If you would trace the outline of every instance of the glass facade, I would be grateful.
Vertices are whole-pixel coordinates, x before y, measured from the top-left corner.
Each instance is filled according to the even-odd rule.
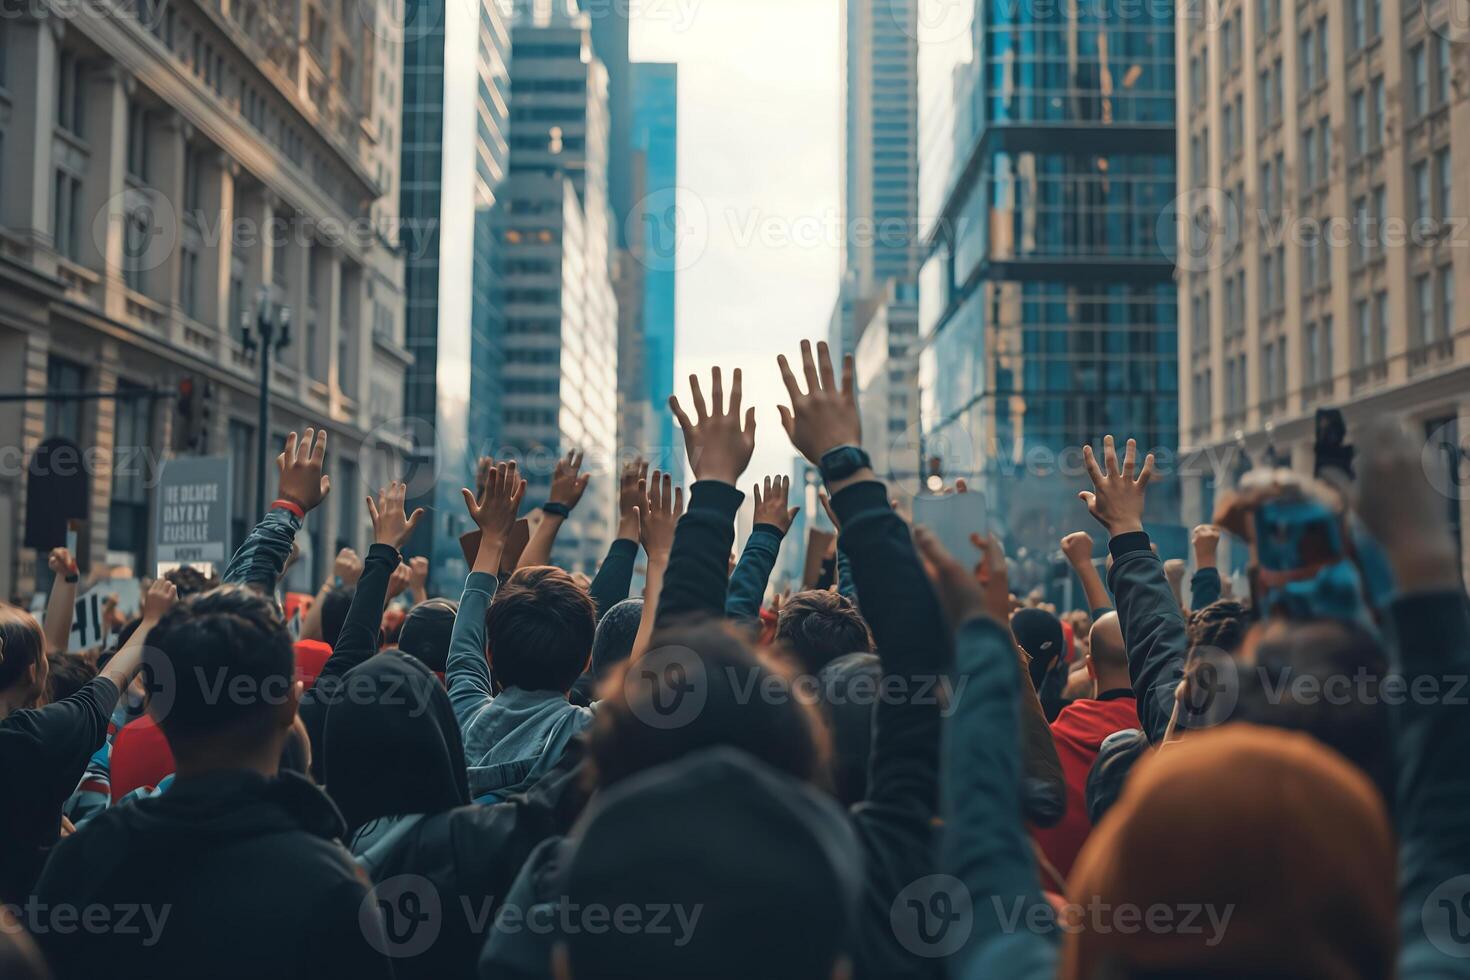
[[[1171,453],[1178,443],[1177,302],[1172,263],[1159,236],[1160,221],[1175,196],[1173,22],[1168,5],[1028,5],[979,3],[975,9],[971,39],[976,58],[951,66],[953,104],[925,98],[925,151],[933,154],[937,174],[922,157],[927,195],[939,208],[920,273],[921,393],[927,457],[948,476],[971,475],[982,486],[1010,549],[1040,558],[1054,554],[1061,534],[1089,525],[1079,501],[1080,447],[1110,432]],[[1154,520],[1177,524],[1177,493],[1166,483],[1151,498]],[[1050,571],[1041,560],[1021,569],[1027,587],[1044,582]]]
[[[496,1],[484,0],[468,4],[441,0],[406,0],[401,204],[407,285],[406,346],[414,357],[405,386],[405,431],[413,441],[417,467],[410,467],[408,481],[434,519],[423,523],[412,546],[430,557],[432,582],[441,586],[461,580],[467,572],[457,538],[470,528],[458,490],[473,480],[476,460],[501,429],[503,320],[500,301],[501,261],[496,252],[493,211],[508,165],[510,33]]]
[[[652,464],[675,475],[675,482],[681,482],[683,466],[682,435],[676,437],[672,414],[664,407],[673,391],[676,337],[677,237],[678,133],[678,69],[676,64],[640,63],[633,64],[633,148],[644,160],[643,194],[647,204],[663,205],[663,213],[646,214],[642,227],[644,240],[641,253],[644,270],[642,318],[645,397],[652,411],[647,451]]]

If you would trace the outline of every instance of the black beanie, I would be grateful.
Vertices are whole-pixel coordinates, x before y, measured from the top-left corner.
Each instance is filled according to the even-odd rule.
[[[399,632],[398,649],[428,666],[431,671],[441,674],[446,672],[449,647],[455,618],[457,614],[457,604],[448,599],[430,599],[413,606],[406,615]]]
[[[1047,671],[1065,652],[1065,642],[1061,621],[1054,615],[1039,608],[1024,608],[1015,613],[1010,624],[1012,633],[1017,643],[1030,657],[1029,671],[1034,688],[1040,691]]]
[[[1114,733],[1104,739],[1088,775],[1085,786],[1085,803],[1090,821],[1095,827],[1119,797],[1131,768],[1148,751],[1149,743],[1140,729],[1125,729]]]

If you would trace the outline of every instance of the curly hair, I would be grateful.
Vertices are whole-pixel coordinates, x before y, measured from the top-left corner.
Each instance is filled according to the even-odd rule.
[[[1191,614],[1188,625],[1188,636],[1191,649],[1202,647],[1211,647],[1227,653],[1235,653],[1243,646],[1247,635],[1254,622],[1254,613],[1250,607],[1234,599],[1221,599]]]

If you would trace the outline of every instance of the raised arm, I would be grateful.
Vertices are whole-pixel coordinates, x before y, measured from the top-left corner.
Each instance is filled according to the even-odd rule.
[[[498,584],[497,575],[505,542],[516,520],[526,489],[526,482],[520,478],[514,462],[504,462],[495,466],[487,475],[480,498],[466,488],[462,492],[470,516],[481,532],[478,551],[466,582],[452,630],[446,673],[446,683],[456,717],[461,725],[494,694],[485,647],[485,616]]]
[[[641,530],[644,549],[647,555],[644,601],[630,660],[637,660],[648,650],[657,620],[662,588],[677,525],[684,512],[683,487],[673,488],[671,476],[654,470],[651,479],[641,485],[645,493],[645,502],[641,509]]]
[[[619,530],[588,590],[594,602],[599,620],[611,607],[628,598],[637,557],[641,528],[640,509],[643,505],[649,465],[640,458],[624,466],[620,479],[619,496]]]
[[[1153,551],[1142,523],[1147,487],[1154,474],[1154,459],[1150,454],[1138,469],[1136,443],[1130,439],[1120,465],[1112,435],[1106,436],[1101,464],[1090,446],[1083,453],[1095,490],[1080,493],[1090,512],[1110,533],[1109,546],[1114,562],[1109,576],[1125,641],[1140,721],[1151,742],[1160,743],[1167,729],[1189,648],[1184,616],[1163,574],[1163,564]]]
[[[1395,422],[1372,426],[1360,439],[1359,515],[1387,554],[1398,592],[1387,614],[1390,665],[1402,682],[1400,690],[1418,694],[1390,699],[1398,774],[1395,816],[1399,840],[1399,894],[1401,947],[1398,976],[1407,979],[1470,976],[1470,938],[1465,935],[1466,875],[1470,870],[1470,826],[1463,817],[1470,808],[1470,769],[1464,758],[1470,741],[1470,712],[1464,705],[1463,687],[1470,672],[1470,611],[1461,581],[1456,542],[1444,517],[1445,499],[1428,483],[1420,450]]]
[[[688,511],[677,526],[660,600],[656,625],[661,626],[675,618],[696,614],[724,616],[728,578],[728,560],[734,540],[734,518],[745,497],[736,487],[754,451],[755,410],[749,407],[742,420],[742,371],[735,369],[727,408],[720,368],[712,371],[711,405],[707,406],[697,376],[690,377],[696,420],[691,420],[674,395],[669,403],[683,431],[689,463],[696,480],[691,490]]]
[[[302,623],[300,640],[321,640],[323,636],[322,622],[325,600],[336,587],[355,587],[363,572],[363,561],[352,548],[342,548],[334,560],[333,575],[321,585]]]
[[[548,500],[542,508],[543,518],[533,533],[517,564],[517,569],[550,564],[556,538],[561,527],[580,501],[590,480],[590,474],[579,473],[585,456],[581,451],[573,450],[556,463]]]
[[[144,664],[144,653],[148,636],[166,612],[174,606],[177,600],[177,593],[175,585],[166,579],[155,579],[149,586],[143,597],[140,624],[123,647],[110,659],[100,675],[113,682],[121,693],[125,691]]]
[[[1091,536],[1083,530],[1066,535],[1061,541],[1061,550],[1077,576],[1083,588],[1086,603],[1094,619],[1112,610],[1112,600],[1099,573],[1093,556],[1094,542]]]
[[[48,557],[48,567],[53,575],[52,583],[44,615],[43,626],[47,652],[63,653],[68,650],[79,580],[79,573],[75,559],[66,547],[53,548]]]
[[[968,939],[949,960],[949,976],[967,980],[994,977],[1040,980],[1056,976],[1058,955],[1053,928],[1041,935],[1024,928],[1031,921],[1051,922],[1051,913],[1042,894],[1032,846],[1021,820],[1023,764],[1018,733],[1020,726],[1019,694],[1026,682],[1006,623],[1009,599],[1003,588],[996,588],[997,569],[1004,569],[1003,557],[994,541],[980,541],[991,570],[985,588],[931,536],[921,532],[917,538],[949,619],[960,624],[956,637],[956,699],[944,739],[942,869],[961,882],[960,894],[972,897],[974,916]]]
[[[726,615],[733,620],[755,626],[759,624],[761,604],[783,540],[800,508],[787,506],[790,487],[790,477],[767,476],[763,488],[759,483],[753,487],[754,519],[752,530],[740,559],[731,575],[726,598]]]
[[[1218,527],[1206,524],[1194,528],[1191,536],[1196,559],[1196,569],[1191,580],[1191,609],[1200,610],[1219,600],[1222,594],[1222,579],[1217,566],[1217,554],[1221,531]]]
[[[273,595],[289,558],[296,534],[308,512],[320,505],[331,490],[330,476],[322,474],[327,443],[327,431],[307,428],[299,441],[296,432],[288,433],[283,452],[276,458],[279,472],[278,496],[230,561],[222,577],[223,584],[243,584]]]

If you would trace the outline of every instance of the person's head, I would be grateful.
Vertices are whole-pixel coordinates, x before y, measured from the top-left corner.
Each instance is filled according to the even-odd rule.
[[[1095,622],[1090,633],[1089,646],[1086,662],[1088,671],[1096,686],[1094,696],[1108,690],[1131,687],[1127,652],[1117,612],[1109,612]]]
[[[398,632],[397,645],[400,651],[424,663],[431,671],[442,675],[446,671],[449,644],[458,607],[451,599],[435,598],[416,604],[406,615]]]
[[[0,711],[8,711],[33,705],[43,696],[47,688],[49,669],[46,654],[46,641],[40,624],[28,611],[15,606],[0,603]]]
[[[62,652],[54,652],[48,655],[48,688],[46,696],[46,702],[55,702],[65,699],[78,691],[97,676],[98,670],[86,657]]]
[[[1146,737],[1140,729],[1124,729],[1110,735],[1103,740],[1086,778],[1084,797],[1088,819],[1095,826],[1118,799],[1134,765],[1152,749]]]
[[[873,740],[873,725],[878,693],[881,689],[882,667],[878,657],[870,653],[853,653],[833,660],[819,674],[822,704],[831,735],[832,747],[831,765],[835,795],[840,803],[850,806],[862,801],[866,795],[868,772]]]
[[[1017,643],[1029,657],[1029,670],[1034,688],[1039,690],[1047,673],[1064,653],[1065,640],[1060,620],[1053,614],[1041,608],[1030,607],[1019,610],[1011,619],[1011,631]]]
[[[165,735],[181,772],[196,772],[222,768],[251,768],[274,774],[296,715],[302,687],[296,680],[293,641],[275,601],[257,591],[242,586],[226,586],[182,601],[167,612],[149,635],[149,655],[144,659],[152,678],[149,711]]]
[[[519,569],[497,591],[486,614],[486,635],[489,658],[496,682],[503,687],[537,691],[568,692],[588,665],[596,625],[595,606],[589,594],[566,572],[552,566]]]
[[[321,618],[322,640],[330,646],[335,646],[350,609],[355,592],[355,587],[340,587],[331,589],[321,600],[322,604]]]
[[[850,600],[839,593],[825,590],[810,590],[796,594],[782,604],[776,628],[776,641],[795,658],[802,670],[814,675],[834,659],[850,654],[873,652],[873,641],[866,623]]]
[[[634,646],[643,610],[643,598],[629,598],[614,605],[603,615],[597,625],[592,649],[591,662],[593,674],[599,680],[615,667],[628,659]]]
[[[554,954],[554,973],[561,980],[604,980],[639,977],[700,977],[709,980],[831,980],[848,976],[861,892],[861,850],[844,811],[811,787],[734,749],[717,748],[692,755],[630,778],[597,798],[563,848],[558,883],[570,909],[672,908],[670,930],[627,928],[566,930]]]
[[[1192,734],[1137,762],[1120,797],[1088,837],[1069,877],[1067,902],[1082,909],[1202,911],[1200,929],[1119,928],[1123,919],[1087,913],[1064,941],[1060,978],[1071,980],[1104,976],[1125,978],[1269,975],[1287,977],[1379,978],[1393,976],[1397,949],[1395,840],[1384,803],[1361,772],[1313,738],[1245,723]]]
[[[1344,620],[1274,621],[1265,622],[1242,655],[1240,695],[1231,719],[1306,732],[1363,769],[1388,800],[1393,798],[1395,777],[1391,723],[1382,685],[1389,675],[1387,656],[1377,638],[1361,626]]]
[[[351,832],[378,818],[438,813],[470,802],[466,763],[460,730],[446,691],[423,662],[401,653],[385,652],[365,661],[345,676],[352,694],[329,707],[322,739],[322,770],[328,792],[339,807]]]
[[[182,565],[164,574],[163,578],[175,585],[178,600],[181,601],[191,596],[208,591],[219,586],[220,580],[216,574],[206,575],[196,568],[188,565]]]
[[[1249,607],[1233,599],[1221,599],[1189,615],[1188,636],[1191,648],[1208,648],[1233,655],[1241,649],[1253,624],[1253,618]]]
[[[600,687],[601,700],[589,743],[592,778],[603,789],[635,774],[702,749],[729,745],[797,778],[824,786],[828,784],[828,737],[819,710],[792,689],[793,673],[789,663],[754,649],[746,637],[724,622],[709,620],[681,624],[659,631],[648,654],[611,672]]]

